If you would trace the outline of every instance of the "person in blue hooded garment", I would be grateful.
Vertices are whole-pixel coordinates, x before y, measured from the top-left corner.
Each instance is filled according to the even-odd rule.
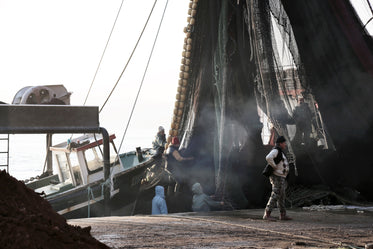
[[[168,214],[167,204],[166,204],[164,191],[164,187],[159,185],[155,187],[155,195],[152,201],[152,215],[167,214]]]
[[[208,212],[213,208],[217,209],[218,208],[223,206],[225,202],[221,202],[215,201],[209,196],[204,193],[201,184],[197,182],[198,183],[193,184],[192,189],[193,194],[192,209],[195,212]]]

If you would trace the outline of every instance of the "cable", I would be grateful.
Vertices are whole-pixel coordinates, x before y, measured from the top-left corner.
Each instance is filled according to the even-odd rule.
[[[115,27],[117,21],[123,5],[124,0],[122,0],[121,4],[119,8],[118,12],[113,25],[109,36],[102,54],[98,65],[96,69],[95,73],[90,86],[83,104],[84,107],[86,103],[89,95],[91,91],[93,84],[96,78],[97,74],[102,62],[104,56],[110,40]],[[74,134],[71,134],[70,139],[71,140]]]
[[[127,123],[124,134],[121,141],[120,145],[118,149],[118,153],[119,153],[122,145],[128,128],[138,99],[143,83],[145,78],[150,61],[151,60],[155,45],[156,45],[157,40],[162,24],[167,7],[168,3],[168,0],[167,0],[162,16],[157,32],[155,39],[153,43],[152,49],[143,75],[140,86],[135,99],[130,115],[130,116]]]
[[[367,3],[369,7],[371,14],[373,14],[373,9],[371,5],[370,0],[366,0]]]
[[[121,4],[118,11],[117,15],[112,28],[109,36],[102,54],[98,65],[96,70],[94,76],[87,94],[84,102],[83,105],[85,105],[91,90],[96,77],[102,61],[107,48],[111,37],[114,29],[122,7],[124,0],[122,0]]]
[[[364,24],[363,28],[367,28],[366,27],[373,19],[373,17],[372,17]]]
[[[155,6],[157,2],[157,0],[155,0],[155,1],[152,8],[150,13],[145,24],[141,33],[131,54],[127,62],[118,79],[114,86],[109,95],[100,109],[99,112],[100,113],[108,101],[114,91],[120,80],[129,63],[131,60],[134,53],[135,52],[140,40],[141,40],[143,34],[148,23],[153,12]]]

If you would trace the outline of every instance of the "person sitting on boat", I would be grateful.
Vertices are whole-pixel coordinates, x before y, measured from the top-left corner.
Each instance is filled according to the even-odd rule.
[[[192,160],[195,158],[191,157],[184,157],[180,155],[179,150],[180,142],[178,138],[177,137],[173,137],[171,141],[171,145],[168,148],[166,152],[166,169],[171,172],[176,182],[175,190],[177,188],[178,188],[185,183],[184,175],[182,172],[183,162]]]
[[[192,210],[195,212],[209,212],[212,208],[216,209],[223,206],[224,202],[215,201],[209,196],[204,193],[201,184],[197,182],[198,183],[193,184],[192,189],[193,195],[192,206]]]
[[[164,187],[159,185],[158,184],[155,188],[155,195],[153,199],[152,200],[152,215],[167,214],[168,214],[167,204],[166,204],[164,191]]]
[[[163,154],[164,150],[165,150],[165,146],[167,142],[166,140],[165,131],[163,127],[161,126],[159,126],[157,136],[156,134],[155,139],[152,143],[153,149],[156,151],[155,156],[157,156]]]

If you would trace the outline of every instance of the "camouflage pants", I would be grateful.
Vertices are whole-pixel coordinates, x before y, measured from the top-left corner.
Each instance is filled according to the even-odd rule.
[[[269,200],[266,206],[266,210],[268,211],[272,211],[276,204],[277,202],[277,207],[279,208],[280,212],[285,212],[285,206],[286,188],[287,186],[286,179],[283,177],[278,176],[274,175],[269,176],[272,187],[272,192]]]

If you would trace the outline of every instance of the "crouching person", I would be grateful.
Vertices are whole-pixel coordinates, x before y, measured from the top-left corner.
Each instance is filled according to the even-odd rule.
[[[167,204],[166,204],[164,191],[164,187],[159,185],[155,187],[155,195],[153,199],[152,200],[152,215],[167,214],[168,214]]]
[[[195,212],[209,212],[213,206],[215,209],[224,205],[224,202],[221,202],[215,201],[210,197],[204,193],[201,185],[197,182],[198,183],[193,184],[192,189],[193,195],[192,210]]]

